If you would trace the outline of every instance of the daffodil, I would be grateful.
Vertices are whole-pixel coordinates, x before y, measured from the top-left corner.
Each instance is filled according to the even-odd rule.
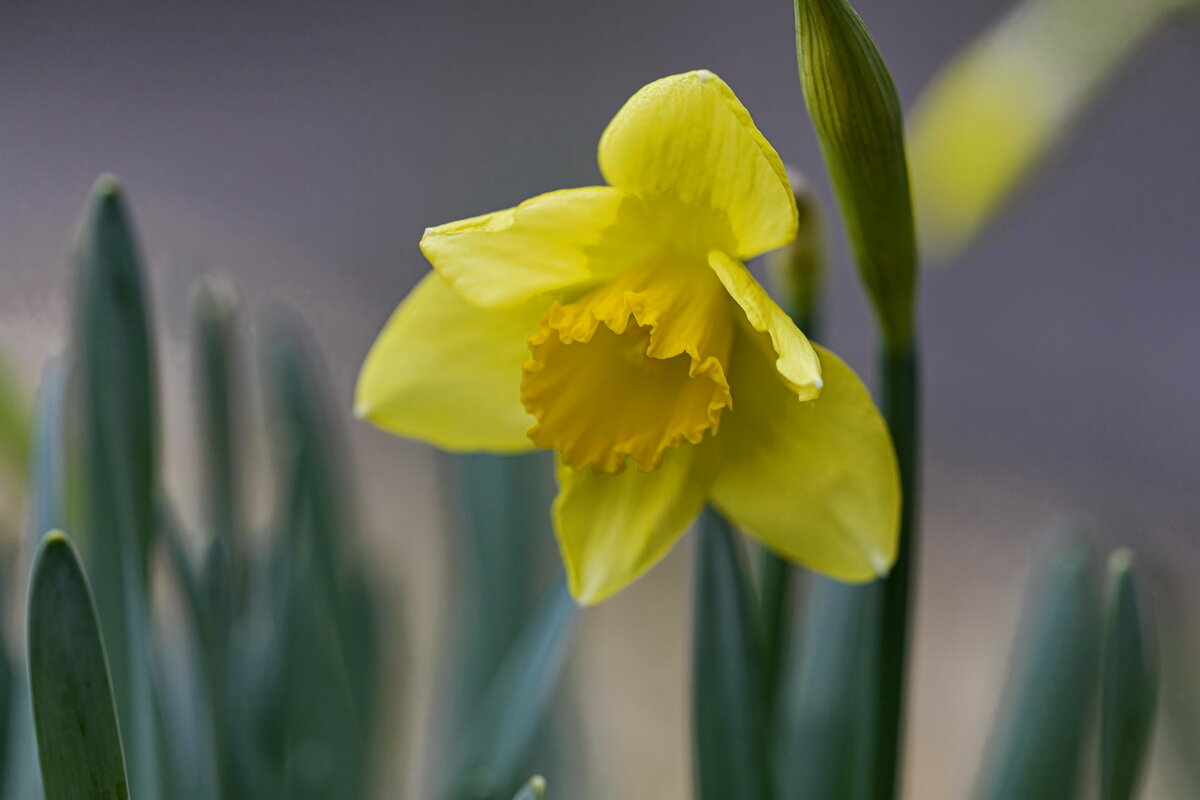
[[[357,388],[357,413],[382,428],[452,450],[516,452],[539,448],[557,451],[559,492],[552,513],[572,593],[583,604],[597,603],[632,582],[665,555],[709,501],[747,533],[791,560],[845,581],[864,582],[887,572],[895,556],[900,500],[896,462],[886,427],[862,382],[837,356],[811,343],[747,270],[744,260],[789,243],[797,233],[797,208],[781,161],[730,88],[710,71],[701,70],[657,80],[636,93],[610,122],[599,143],[599,167],[608,185],[550,192],[511,208],[425,230],[420,247],[434,268],[396,310],[366,358]]]

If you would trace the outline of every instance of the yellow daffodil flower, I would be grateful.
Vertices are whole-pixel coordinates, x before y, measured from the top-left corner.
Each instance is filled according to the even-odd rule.
[[[629,584],[667,553],[708,501],[749,534],[790,559],[845,581],[867,581],[888,571],[895,555],[900,500],[896,463],[887,429],[861,381],[836,355],[811,344],[744,266],[744,260],[786,244],[797,234],[797,209],[782,163],[731,89],[712,72],[701,70],[657,80],[634,95],[611,122],[599,142],[599,167],[609,185],[550,192],[508,209],[426,230],[420,248],[434,267],[393,314],[366,359],[357,388],[357,413],[382,428],[452,450],[516,452],[542,447],[559,453],[559,490],[553,519],[573,594],[582,604],[596,603]]]

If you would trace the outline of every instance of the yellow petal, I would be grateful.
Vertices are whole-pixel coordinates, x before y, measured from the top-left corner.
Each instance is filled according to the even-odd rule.
[[[837,355],[817,347],[827,381],[819,399],[800,403],[778,380],[758,345],[744,336],[735,344],[733,386],[735,405],[727,414],[720,441],[724,444],[722,465],[712,490],[713,502],[744,530],[784,557],[841,580],[861,583],[887,573],[895,559],[901,500],[898,471],[890,435],[868,392],[855,373]]]
[[[643,261],[653,245],[653,237],[646,231],[641,202],[627,193],[611,187],[590,187],[546,193],[528,200],[518,206],[426,230],[420,248],[435,269],[465,298],[476,305],[494,308],[513,307],[538,296],[607,278]]]
[[[801,400],[810,400],[818,395],[823,385],[821,364],[810,342],[789,317],[774,301],[743,264],[718,251],[713,251],[709,256],[709,264],[729,294],[745,312],[745,320],[754,331],[767,334],[776,357],[775,366],[780,378]]]
[[[670,550],[703,506],[715,465],[715,451],[710,440],[701,445],[686,445],[667,453],[659,469],[645,473],[629,468],[617,474],[603,474],[587,470],[577,471],[560,464],[558,471],[560,489],[553,511],[556,531],[572,594],[583,606],[598,603],[636,580]]]
[[[780,157],[755,126],[749,113],[723,80],[705,69],[660,79],[637,92],[616,115],[603,134],[599,147],[600,169],[610,184],[645,198],[680,204],[691,209],[689,217],[708,210],[716,213],[716,218],[704,224],[710,239],[702,250],[721,248],[747,258],[786,244],[796,235],[797,209]]]
[[[534,447],[524,432],[534,421],[524,410],[519,397],[522,364],[528,356],[527,339],[536,332],[545,303],[532,303],[513,310],[497,311],[477,308],[458,296],[435,272],[426,276],[395,311],[370,350],[361,371],[356,390],[356,413],[374,424],[399,435],[419,439],[450,450],[526,451]]]
[[[531,358],[525,363],[520,395],[527,409],[539,421],[527,433],[538,446],[557,450],[566,464],[577,470],[591,467],[610,474],[624,469],[629,456],[643,472],[657,468],[665,451],[688,442],[695,444],[718,429],[721,412],[732,402],[723,362],[727,360],[733,337],[732,306],[719,282],[701,265],[664,260],[632,270],[563,307],[555,303],[541,321],[539,334],[530,340]]]

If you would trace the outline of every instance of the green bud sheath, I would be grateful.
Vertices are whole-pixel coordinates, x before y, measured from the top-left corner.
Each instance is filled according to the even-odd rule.
[[[887,68],[860,18],[844,0],[795,0],[799,71],[806,104],[823,152],[857,266],[877,312],[889,349],[906,349],[912,336],[917,253],[900,106]]]

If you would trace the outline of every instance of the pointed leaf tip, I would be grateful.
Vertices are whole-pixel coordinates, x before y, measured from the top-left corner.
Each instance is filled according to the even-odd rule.
[[[104,173],[97,178],[93,186],[93,195],[98,198],[111,199],[118,199],[122,193],[122,184],[118,176],[112,173]]]
[[[1100,754],[1100,799],[1105,800],[1131,800],[1135,795],[1144,767],[1157,705],[1157,673],[1152,631],[1138,591],[1132,551],[1123,548],[1112,553],[1108,561],[1108,579],[1105,613],[1105,638],[1102,666]]]
[[[539,800],[543,797],[546,787],[546,780],[541,776],[536,774],[517,794],[512,800]]]
[[[89,798],[96,800],[129,800],[124,760],[102,637],[88,584],[71,543],[61,532],[52,532],[43,539],[34,562],[28,608],[28,663],[32,705],[45,800]]]

